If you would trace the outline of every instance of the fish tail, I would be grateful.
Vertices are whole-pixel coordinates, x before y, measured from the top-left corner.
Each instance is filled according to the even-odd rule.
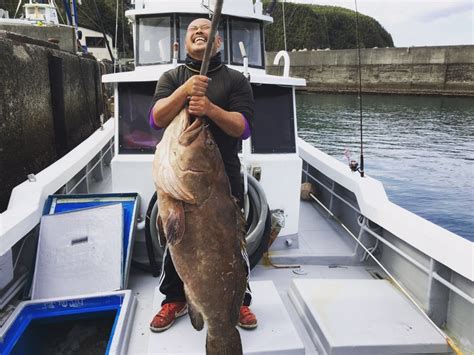
[[[241,340],[239,332],[235,327],[230,327],[228,332],[220,332],[219,336],[210,336],[208,332],[206,342],[206,355],[243,355]]]

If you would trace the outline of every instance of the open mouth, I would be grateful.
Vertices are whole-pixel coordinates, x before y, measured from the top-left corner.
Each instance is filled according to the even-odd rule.
[[[207,43],[207,38],[206,38],[203,36],[196,36],[193,41],[194,44]]]
[[[185,123],[184,133],[185,132],[187,133],[200,129],[203,122],[201,121],[203,120],[197,117],[188,116],[188,118]]]
[[[187,114],[186,120],[184,122],[183,130],[178,139],[180,144],[185,146],[189,145],[197,139],[199,135],[202,131],[204,127],[204,123],[202,119],[198,117],[192,117]],[[208,172],[204,170],[191,166],[194,164],[192,162],[188,162],[185,168],[182,164],[178,158],[177,162],[177,166],[180,170],[184,172],[199,173],[199,174]]]
[[[203,123],[202,119],[198,117],[196,118],[192,117],[188,114],[186,114],[186,118],[183,122],[181,133],[179,134],[178,139],[179,144],[186,146],[190,145],[197,138],[201,132],[203,128]]]

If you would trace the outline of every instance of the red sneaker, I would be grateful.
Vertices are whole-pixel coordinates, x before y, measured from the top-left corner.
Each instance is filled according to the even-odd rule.
[[[257,327],[257,319],[255,315],[250,309],[248,306],[241,306],[240,310],[240,314],[238,324],[241,328],[249,330]]]
[[[156,332],[161,332],[168,329],[173,325],[177,318],[181,317],[187,313],[187,302],[172,302],[163,305],[160,311],[154,317],[150,324],[151,331]]]

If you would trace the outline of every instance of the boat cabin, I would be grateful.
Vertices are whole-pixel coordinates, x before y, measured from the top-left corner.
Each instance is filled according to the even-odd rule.
[[[224,38],[220,53],[226,65],[243,73],[251,82],[255,103],[254,127],[250,138],[242,143],[241,160],[247,172],[259,180],[267,196],[270,209],[284,211],[285,225],[280,235],[292,237],[296,235],[299,212],[299,183],[301,179],[301,160],[298,156],[296,142],[295,86],[305,86],[305,79],[265,74],[264,25],[272,22],[272,18],[264,14],[261,2],[239,1],[237,6],[234,2],[224,2],[218,34]],[[144,1],[135,3],[135,9],[126,12],[127,17],[133,22],[134,35],[135,71],[105,75],[102,81],[115,84],[115,116],[118,120],[116,128],[115,156],[112,161],[112,176],[114,191],[136,191],[138,184],[142,200],[143,216],[154,192],[151,176],[151,164],[156,145],[161,138],[162,130],[155,130],[149,126],[148,115],[157,81],[162,73],[184,63],[185,56],[184,39],[187,28],[192,19],[209,16],[209,4],[185,1]],[[243,43],[249,61],[244,60],[238,43]],[[178,42],[178,52],[173,54],[173,44]]]

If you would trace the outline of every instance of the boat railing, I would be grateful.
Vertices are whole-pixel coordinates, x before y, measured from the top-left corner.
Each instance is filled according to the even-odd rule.
[[[298,143],[300,156],[303,160],[303,180],[316,184],[319,191],[313,198],[326,209],[330,212],[335,214],[336,218],[349,233],[360,242],[365,233],[375,238],[377,244],[371,248],[375,249],[380,242],[428,276],[425,297],[418,297],[426,300],[428,311],[433,307],[432,303],[435,281],[440,283],[471,304],[474,300],[468,293],[442,275],[451,276],[444,269],[443,265],[472,281],[472,268],[468,266],[472,261],[472,243],[390,202],[387,197],[381,183],[369,177],[361,178],[342,163],[320,151],[299,138]],[[341,212],[340,204],[345,205],[346,217]],[[431,245],[441,243],[440,249],[431,248]],[[413,248],[417,249],[417,253],[410,252]],[[356,244],[355,255],[360,245]],[[425,243],[418,248],[422,239]],[[366,252],[361,259],[368,257]],[[335,207],[337,201],[339,208]],[[395,241],[401,239],[402,243]],[[421,257],[416,257],[421,252]],[[399,225],[395,229],[394,224]],[[417,238],[412,236],[418,234]],[[398,232],[403,229],[403,233]]]
[[[75,148],[63,157],[37,174],[30,174],[27,180],[14,188],[11,195],[7,209],[0,216],[0,256],[5,253],[32,230],[39,223],[43,210],[44,204],[49,195],[56,193],[87,193],[92,178],[99,182],[103,177],[103,165],[109,165],[113,154],[114,119],[109,119],[103,126]]]

